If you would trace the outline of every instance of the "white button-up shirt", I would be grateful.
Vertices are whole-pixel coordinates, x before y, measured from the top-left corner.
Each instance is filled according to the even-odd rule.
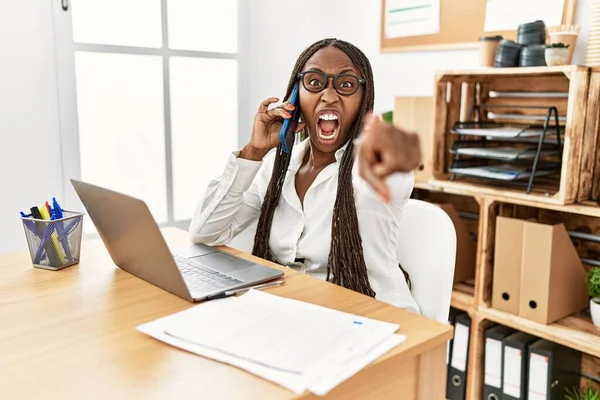
[[[306,192],[303,205],[299,199],[295,187],[295,176],[302,163],[309,140],[294,145],[280,200],[274,214],[269,243],[272,255],[279,263],[325,280],[330,249],[333,210],[337,192],[339,164],[347,146],[335,151],[336,161],[323,169]],[[377,299],[416,312],[420,311],[411,294],[397,259],[399,222],[405,204],[413,189],[414,173],[394,174],[388,178],[392,201],[388,204],[382,201],[371,187],[358,174],[358,163],[354,162],[353,174],[354,195],[360,232],[369,281]],[[276,154],[273,150],[261,161],[254,161],[238,158],[239,152],[232,153],[222,176],[210,182],[204,197],[196,209],[190,228],[191,241],[215,246],[228,244],[235,236],[258,218],[271,176]],[[296,259],[305,259],[301,265]]]

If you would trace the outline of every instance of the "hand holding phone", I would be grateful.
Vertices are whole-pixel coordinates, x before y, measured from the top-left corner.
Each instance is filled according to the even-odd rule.
[[[305,124],[299,121],[300,116],[298,92],[296,88],[296,94],[290,97],[288,101],[274,108],[269,107],[274,103],[279,102],[279,98],[272,97],[264,100],[260,105],[255,117],[253,127],[252,134],[249,143],[242,150],[239,156],[240,158],[258,161],[262,160],[270,150],[279,146],[281,142],[281,132],[284,132],[284,140],[288,151],[291,146],[294,136],[295,131],[301,129]],[[293,99],[296,104],[292,104]]]

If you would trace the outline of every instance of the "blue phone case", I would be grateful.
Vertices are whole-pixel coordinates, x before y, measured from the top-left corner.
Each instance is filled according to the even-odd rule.
[[[282,144],[282,148],[285,153],[289,153],[289,150],[286,139],[287,137],[287,132],[290,124],[290,120],[296,120],[293,122],[298,122],[299,113],[298,100],[299,85],[296,81],[290,97],[290,103],[296,107],[296,108],[292,114],[292,117],[284,120],[282,126],[280,133],[280,140]]]

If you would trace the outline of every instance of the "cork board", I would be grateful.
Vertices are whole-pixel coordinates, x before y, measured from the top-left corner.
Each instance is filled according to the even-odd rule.
[[[426,50],[460,49],[473,48],[477,47],[479,37],[486,36],[500,35],[507,39],[516,40],[516,30],[504,31],[484,32],[485,16],[487,4],[487,0],[439,0],[439,31],[435,33],[415,36],[397,37],[386,37],[386,4],[388,0],[381,0],[380,33],[380,48],[382,52]],[[562,0],[562,24],[573,24],[576,4],[576,0]]]

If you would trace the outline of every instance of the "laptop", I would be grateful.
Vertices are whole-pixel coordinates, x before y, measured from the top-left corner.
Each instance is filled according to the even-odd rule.
[[[282,271],[245,260],[204,244],[191,244],[172,253],[169,249],[156,223],[144,201],[114,191],[77,180],[71,179],[72,184],[88,213],[115,264],[121,269],[173,294],[192,302],[201,301],[212,295],[265,282],[283,276]]]

